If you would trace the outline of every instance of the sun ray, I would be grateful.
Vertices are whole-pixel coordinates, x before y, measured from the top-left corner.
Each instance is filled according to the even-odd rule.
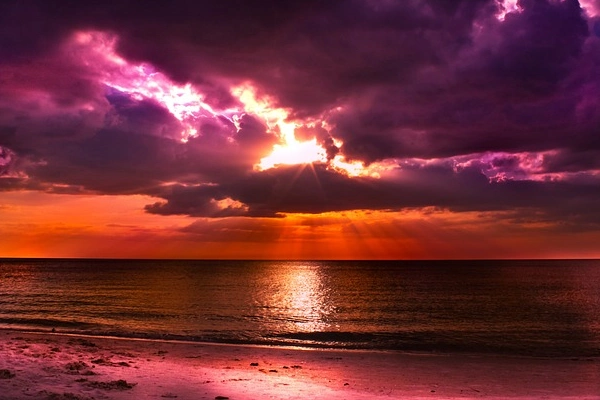
[[[323,187],[315,169],[314,165],[311,163],[310,165],[309,163],[310,170],[312,173],[314,177],[320,193],[324,199],[326,199],[325,190],[324,192]]]

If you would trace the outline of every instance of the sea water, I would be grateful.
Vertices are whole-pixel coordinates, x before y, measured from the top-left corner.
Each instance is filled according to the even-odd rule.
[[[416,261],[220,261],[0,259],[0,327],[109,336],[158,338],[214,342],[448,353],[460,352],[553,357],[600,356],[600,260]]]

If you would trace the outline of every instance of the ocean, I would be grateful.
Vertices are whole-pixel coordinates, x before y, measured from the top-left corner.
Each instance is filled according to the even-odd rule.
[[[0,259],[0,328],[110,336],[210,342],[437,353],[462,353],[551,357],[600,357],[600,260],[410,261],[219,261],[39,259]]]

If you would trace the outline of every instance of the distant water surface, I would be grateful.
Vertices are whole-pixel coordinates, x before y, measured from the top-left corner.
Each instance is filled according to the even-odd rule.
[[[0,327],[90,334],[238,343],[435,352],[460,352],[563,357],[600,356],[600,261],[591,260],[479,261],[202,261],[126,260],[0,260]]]

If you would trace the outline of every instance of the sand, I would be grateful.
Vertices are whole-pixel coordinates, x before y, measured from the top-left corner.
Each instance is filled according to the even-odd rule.
[[[508,398],[547,399],[600,399],[600,359],[594,358],[554,359],[461,355],[410,354],[394,352],[315,350],[254,346],[227,345],[77,336],[54,333],[40,333],[0,330],[0,399],[52,399],[56,400],[93,399],[299,399],[426,399],[471,398],[504,399]]]

